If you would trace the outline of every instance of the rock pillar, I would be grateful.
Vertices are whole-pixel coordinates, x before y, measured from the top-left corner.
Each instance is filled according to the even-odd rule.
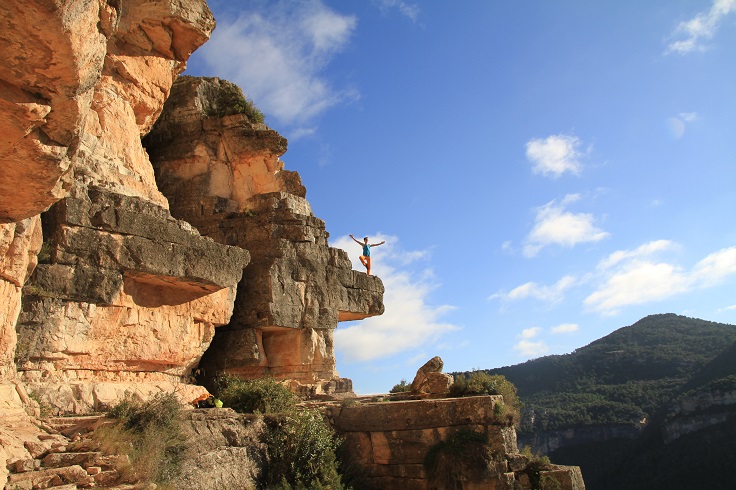
[[[202,359],[201,368],[207,377],[227,373],[249,378],[267,375],[290,380],[298,391],[315,394],[352,390],[350,381],[339,378],[335,368],[333,333],[339,321],[360,319],[383,313],[383,286],[379,278],[354,271],[345,252],[329,247],[325,223],[313,215],[298,174],[285,169],[280,157],[286,150],[286,140],[260,122],[239,88],[228,82],[213,78],[182,77],[175,82],[161,118],[144,141],[155,169],[159,187],[169,200],[172,214],[193,224],[203,234],[220,243],[241,246],[251,252],[251,262],[239,287],[232,321],[216,333],[212,346]],[[232,105],[243,107],[242,111],[232,111]]]

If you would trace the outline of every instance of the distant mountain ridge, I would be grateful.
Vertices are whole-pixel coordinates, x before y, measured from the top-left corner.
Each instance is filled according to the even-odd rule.
[[[581,466],[587,489],[652,489],[733,488],[733,479],[726,468],[736,467],[736,396],[736,326],[670,314],[659,314],[646,317],[568,354],[547,356],[516,365],[486,370],[491,374],[501,374],[514,384],[524,405],[519,442],[549,455],[555,461],[563,464],[572,461]]]
[[[736,341],[736,326],[670,314],[658,314],[645,317],[632,325],[624,327],[569,354],[547,356],[516,365],[487,370],[491,374],[501,374],[516,385],[520,397],[526,406],[525,418],[521,428],[522,433],[558,429],[570,426],[620,423],[635,426],[645,417],[650,417],[667,401],[676,394],[703,368]]]

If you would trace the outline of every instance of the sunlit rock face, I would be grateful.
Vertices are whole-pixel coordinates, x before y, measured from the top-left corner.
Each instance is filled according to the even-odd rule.
[[[21,305],[21,289],[36,265],[38,253],[42,244],[41,218],[37,216],[16,222],[0,225],[0,380],[13,378],[15,373],[14,356],[17,340],[15,325]]]
[[[0,5],[0,212],[0,332],[0,378],[20,377],[59,411],[84,411],[99,407],[132,386],[141,393],[176,389],[186,397],[204,390],[182,384],[211,341],[216,326],[228,323],[237,284],[248,261],[248,252],[203,238],[188,225],[171,217],[167,201],[158,189],[150,162],[140,140],[158,118],[175,78],[181,73],[190,54],[208,39],[216,23],[204,0],[123,1],[77,0],[47,2],[7,0]],[[40,249],[41,263],[31,276]]]
[[[152,170],[139,141],[157,118],[174,78],[182,71],[190,54],[208,39],[214,27],[214,19],[204,0],[162,1],[127,0],[123,2],[96,0],[45,1],[39,0],[4,0],[0,6],[0,161],[0,222],[18,221],[36,215],[67,194],[73,188],[93,183],[129,195],[139,196],[165,206],[165,200],[156,189]]]
[[[222,101],[244,98],[238,88],[223,80],[182,77],[175,84],[162,116],[144,142],[154,166],[159,187],[169,200],[172,214],[193,224],[201,233],[221,243],[243,247],[251,252],[251,261],[240,284],[231,323],[217,331],[211,347],[202,358],[201,371],[209,378],[221,372],[249,378],[267,375],[292,381],[293,388],[304,393],[351,391],[351,381],[339,378],[335,368],[333,333],[339,321],[361,319],[383,313],[383,286],[379,278],[354,271],[345,252],[328,246],[324,222],[313,215],[298,173],[285,170],[280,157],[286,150],[287,141],[272,130],[241,113],[228,115]]]
[[[51,403],[62,410],[76,412],[98,407],[116,396],[107,386],[107,395],[95,392],[97,383],[124,383],[117,391],[123,392],[126,383],[178,383],[185,380],[212,340],[215,327],[227,323],[231,316],[236,286],[248,261],[249,253],[241,248],[222,245],[201,236],[186,223],[172,218],[166,209],[142,199],[93,188],[85,196],[65,198],[43,214],[44,244],[39,263],[23,290],[23,304],[17,327],[18,341],[15,358],[20,377],[36,391],[46,393]]]

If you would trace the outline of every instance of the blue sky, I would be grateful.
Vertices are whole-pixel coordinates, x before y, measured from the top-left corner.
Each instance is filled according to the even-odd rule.
[[[349,233],[388,243],[373,250],[373,271],[384,280],[386,313],[380,317],[340,324],[335,333],[338,371],[353,380],[356,393],[386,392],[403,378],[411,381],[417,369],[435,354],[443,357],[446,371],[501,367],[549,354],[567,353],[650,314],[669,312],[736,325],[736,0],[618,2],[546,1],[262,1],[209,0],[218,25],[210,41],[191,57],[187,74],[220,77],[238,84],[266,115],[266,123],[289,140],[285,166],[300,173],[315,215],[326,221],[331,245],[347,249],[357,270],[360,248],[347,237]]]

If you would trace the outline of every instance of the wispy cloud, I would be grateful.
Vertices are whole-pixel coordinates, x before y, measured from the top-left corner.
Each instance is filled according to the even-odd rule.
[[[490,296],[488,299],[498,299],[506,301],[512,301],[529,298],[532,298],[546,302],[553,303],[562,300],[565,292],[576,283],[576,279],[572,276],[565,276],[551,286],[540,285],[534,282],[528,282],[517,287],[508,292],[500,291]]]
[[[560,202],[554,200],[539,208],[535,220],[535,224],[525,241],[523,252],[526,257],[535,257],[541,249],[550,245],[556,245],[570,248],[581,243],[596,242],[607,238],[610,234],[594,226],[594,218],[592,214],[582,213],[573,213],[566,210],[566,206],[580,199],[580,195],[572,194],[567,196]]]
[[[583,155],[579,150],[581,143],[578,137],[571,135],[560,134],[549,136],[544,139],[533,139],[526,143],[526,157],[533,164],[532,169],[533,173],[554,177],[559,177],[566,172],[578,175],[582,167],[580,160]]]
[[[454,308],[448,305],[430,305],[428,296],[438,286],[430,268],[417,267],[417,262],[428,258],[428,251],[408,251],[401,248],[398,236],[371,235],[371,244],[385,240],[386,244],[376,249],[371,271],[382,279],[385,287],[384,301],[385,311],[383,315],[352,323],[346,327],[341,325],[335,332],[335,350],[348,361],[369,361],[430,345],[446,334],[459,329],[456,325],[441,321],[442,316]],[[355,269],[364,270],[357,259],[361,249],[349,237],[340,237],[331,245],[348,251]]]
[[[666,119],[666,126],[671,137],[676,140],[680,139],[684,136],[687,125],[697,120],[699,116],[694,112],[689,112],[685,113],[681,113],[676,116],[673,116]]]
[[[554,334],[558,334],[571,333],[579,331],[579,325],[572,323],[565,323],[551,328],[551,332]]]
[[[395,9],[401,14],[415,22],[417,21],[420,13],[420,8],[418,4],[399,0],[374,0],[382,11],[387,11]]]
[[[517,301],[533,299],[550,303],[563,301],[567,290],[573,287],[579,288],[590,284],[591,289],[583,301],[583,307],[607,316],[618,314],[622,308],[664,300],[687,292],[716,286],[736,277],[736,246],[722,249],[708,255],[688,269],[665,257],[667,253],[679,251],[681,246],[669,240],[654,240],[629,250],[618,250],[599,261],[594,270],[580,278],[565,276],[552,285],[540,285],[534,282],[527,282],[507,292],[501,290],[488,298],[506,301]],[[552,334],[576,331],[579,326],[572,324],[563,324],[551,329]]]
[[[633,250],[620,250],[612,253],[607,257],[599,262],[597,268],[600,270],[607,270],[625,261],[638,260],[650,257],[660,252],[670,250],[678,246],[669,240],[655,240],[641,245]]]
[[[605,315],[615,315],[625,306],[643,304],[668,298],[693,290],[711,287],[719,284],[736,274],[736,247],[727,248],[711,253],[688,270],[676,264],[657,259],[656,253],[671,248],[672,243],[661,240],[643,245],[632,251],[620,251],[613,254],[599,264],[601,279],[596,289],[584,299],[584,305]]]
[[[308,126],[317,115],[338,103],[359,97],[353,89],[339,89],[332,86],[323,74],[323,70],[349,42],[357,26],[356,16],[340,14],[317,0],[299,2],[253,3],[253,10],[241,13],[235,20],[221,19],[210,41],[201,48],[203,60],[214,74],[239,85],[267,116],[273,116],[282,124]],[[308,134],[312,128],[298,128],[301,134]]]
[[[691,19],[679,23],[671,37],[678,39],[671,42],[667,48],[666,53],[675,53],[683,55],[696,51],[703,51],[707,48],[704,44],[705,41],[712,39],[718,29],[723,18],[736,11],[736,0],[715,0],[708,10],[699,12]]]

